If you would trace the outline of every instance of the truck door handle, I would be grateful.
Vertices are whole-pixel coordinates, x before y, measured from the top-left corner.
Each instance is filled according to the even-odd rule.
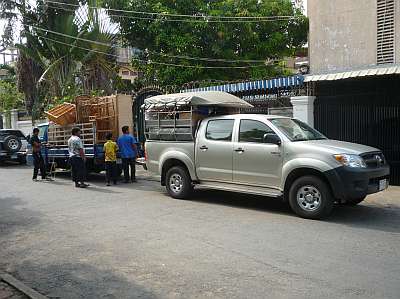
[[[234,150],[235,152],[242,153],[245,151],[243,148],[238,148]]]
[[[204,151],[208,150],[208,147],[203,145],[203,146],[200,147],[200,150]]]
[[[277,155],[279,156],[282,154],[279,152],[269,152],[273,155]]]

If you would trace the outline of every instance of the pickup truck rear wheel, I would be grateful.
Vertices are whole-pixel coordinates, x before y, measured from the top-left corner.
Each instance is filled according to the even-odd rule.
[[[185,168],[178,166],[170,168],[167,172],[166,177],[166,187],[168,192],[171,197],[178,199],[186,199],[191,193],[193,189],[192,184],[190,177],[188,173]]]
[[[305,176],[297,179],[292,185],[289,191],[289,204],[294,212],[301,217],[311,219],[320,219],[328,216],[332,211],[334,203],[334,199],[331,191],[328,185],[321,179],[315,176]]]

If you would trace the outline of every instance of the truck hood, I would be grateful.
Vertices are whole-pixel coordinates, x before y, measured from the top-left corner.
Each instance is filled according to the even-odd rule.
[[[370,152],[381,151],[379,149],[372,147],[364,145],[353,143],[341,141],[326,139],[328,140],[322,140],[300,141],[305,146],[309,146],[313,147],[317,146],[323,148],[327,152],[334,154],[354,154],[358,155],[364,153]]]

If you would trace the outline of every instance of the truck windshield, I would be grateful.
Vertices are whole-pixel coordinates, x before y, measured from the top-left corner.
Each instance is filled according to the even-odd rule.
[[[326,137],[316,130],[312,128],[306,124],[300,121],[295,119],[283,118],[277,118],[269,120],[293,142],[299,141],[318,140],[328,139]]]
[[[43,140],[46,132],[47,126],[40,126],[39,129],[39,136],[37,136],[41,139],[39,140]]]

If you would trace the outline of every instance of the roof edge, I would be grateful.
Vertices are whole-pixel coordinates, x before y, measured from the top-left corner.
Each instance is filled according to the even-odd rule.
[[[366,68],[358,69],[343,71],[337,71],[328,73],[318,74],[313,74],[305,76],[304,82],[332,81],[354,78],[368,77],[379,76],[387,75],[400,74],[400,64],[391,64],[387,65],[383,65]]]

